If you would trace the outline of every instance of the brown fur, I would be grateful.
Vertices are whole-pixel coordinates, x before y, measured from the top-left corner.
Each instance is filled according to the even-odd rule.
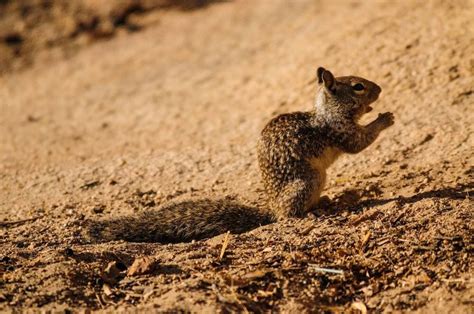
[[[359,77],[351,76],[335,78],[330,71],[318,67],[317,74],[318,88],[314,110],[307,112],[298,112],[283,114],[272,119],[261,132],[257,149],[259,166],[268,201],[267,210],[243,206],[227,200],[206,200],[189,201],[164,205],[159,210],[136,217],[124,217],[113,220],[93,222],[89,233],[94,239],[104,241],[122,239],[129,241],[164,242],[178,242],[206,238],[228,231],[239,233],[276,220],[291,217],[302,217],[318,204],[326,179],[326,169],[343,153],[358,153],[374,142],[380,132],[394,123],[393,114],[387,113],[379,114],[378,118],[366,126],[359,125],[358,120],[364,114],[372,110],[369,105],[377,100],[382,88],[374,83]]]

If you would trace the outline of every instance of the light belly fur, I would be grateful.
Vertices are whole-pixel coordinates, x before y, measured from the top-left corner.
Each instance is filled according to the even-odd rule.
[[[326,178],[326,169],[341,155],[341,151],[336,148],[330,147],[325,149],[319,157],[313,158],[309,160],[311,166],[314,171],[318,173],[316,185],[309,202],[308,208],[312,208],[318,204],[323,189],[324,189]]]

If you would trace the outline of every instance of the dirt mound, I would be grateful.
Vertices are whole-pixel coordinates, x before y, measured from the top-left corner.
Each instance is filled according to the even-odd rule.
[[[74,310],[226,312],[230,311],[325,312],[353,311],[447,313],[471,313],[473,305],[473,213],[474,163],[473,148],[474,44],[474,7],[471,1],[274,1],[230,1],[196,10],[160,10],[159,21],[140,31],[87,45],[71,58],[58,58],[53,49],[42,48],[49,62],[38,62],[20,72],[11,71],[0,78],[0,273],[0,311]],[[364,123],[371,121],[379,112],[392,111],[397,122],[370,147],[359,155],[342,157],[330,170],[325,194],[333,200],[328,208],[309,217],[266,225],[242,234],[178,244],[115,242],[91,243],[82,237],[85,221],[114,219],[127,215],[155,215],[159,205],[194,198],[227,198],[253,208],[261,204],[261,186],[257,168],[255,145],[261,129],[270,118],[282,112],[311,109],[313,98],[315,69],[321,65],[338,75],[358,75],[377,82],[384,90]]]

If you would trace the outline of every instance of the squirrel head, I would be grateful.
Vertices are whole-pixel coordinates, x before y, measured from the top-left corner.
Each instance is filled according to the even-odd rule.
[[[382,89],[376,84],[366,79],[354,76],[334,77],[331,72],[321,67],[317,68],[317,79],[319,86],[316,102],[316,110],[330,116],[338,115],[342,117],[352,119],[356,121],[364,114],[372,110],[370,104],[377,100]]]

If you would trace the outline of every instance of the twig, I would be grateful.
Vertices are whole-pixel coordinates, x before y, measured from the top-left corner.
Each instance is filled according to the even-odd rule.
[[[322,268],[317,266],[313,264],[309,264],[310,267],[311,265],[311,268],[318,272],[329,273],[334,274],[338,274],[343,275],[344,273],[344,271],[342,270],[333,269],[329,268]]]
[[[316,226],[314,225],[312,225],[308,227],[301,232],[301,235],[305,236],[309,234],[313,229],[315,229]]]
[[[401,238],[397,238],[396,241],[398,241],[406,243],[418,244],[418,242],[411,240],[409,240]]]
[[[43,217],[44,217],[43,215],[35,217],[26,219],[25,219],[13,221],[8,221],[0,222],[0,226],[3,227],[19,224],[22,224],[27,222],[34,221]]]
[[[92,188],[100,184],[100,181],[96,180],[88,182],[84,183],[81,187],[80,185],[80,189],[83,189],[84,190]]]
[[[394,220],[390,221],[390,222],[392,225],[398,222],[401,218],[405,216],[406,212],[407,211],[404,211],[400,213]]]
[[[455,279],[441,279],[441,281],[451,283],[449,282],[453,282],[470,283],[474,283],[474,279],[470,278],[472,279],[464,279],[459,278]]]
[[[377,243],[378,246],[380,246],[389,242],[390,242],[391,239],[390,238],[386,238],[382,240]]]
[[[420,245],[412,247],[416,250],[423,251],[430,251],[435,249],[435,247],[431,246],[432,247],[428,246],[421,246]]]
[[[102,309],[103,309],[105,308],[105,304],[104,306],[103,302],[100,297],[96,292],[95,295]]]
[[[432,245],[433,246],[429,246],[419,245],[419,242],[417,242],[412,240],[408,240],[399,238],[399,239],[396,240],[398,241],[406,243],[413,244],[411,247],[416,250],[423,251],[430,251],[436,249],[436,247]]]
[[[225,252],[229,243],[230,233],[230,231],[229,230],[226,234],[224,239],[223,242],[219,258],[220,259],[222,260],[225,254]]]
[[[462,237],[457,235],[455,236],[435,236],[434,239],[439,240],[446,240],[453,241],[462,239]]]
[[[363,251],[365,250],[365,248],[369,241],[371,237],[371,232],[370,230],[364,235],[364,239],[363,237],[360,249]]]
[[[376,216],[382,213],[377,209],[373,209],[362,213],[362,214],[356,217],[349,222],[351,225],[356,226],[365,221],[373,219]]]

